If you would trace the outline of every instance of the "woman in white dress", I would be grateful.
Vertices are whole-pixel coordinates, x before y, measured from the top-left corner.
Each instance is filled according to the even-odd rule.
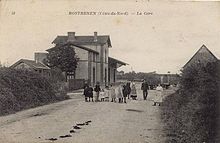
[[[160,107],[161,102],[162,104],[163,97],[163,93],[162,95],[163,89],[163,87],[159,84],[156,88],[156,94],[154,99],[154,103],[153,106],[156,106],[157,102]]]
[[[110,90],[111,102],[116,102],[116,95],[115,90],[112,86],[111,84],[110,86]]]
[[[103,102],[105,98],[105,94],[104,89],[101,89],[100,93],[99,94],[101,101],[102,102]]]
[[[117,86],[115,90],[116,96],[118,99],[120,104],[122,102],[123,94],[122,90],[123,88],[121,83],[118,87]]]
[[[106,86],[105,90],[104,88],[104,93],[105,99],[103,100],[108,101],[109,101],[110,91],[108,86]]]
[[[136,100],[137,96],[137,94],[135,84],[133,81],[131,85],[131,90],[130,97],[134,100]]]

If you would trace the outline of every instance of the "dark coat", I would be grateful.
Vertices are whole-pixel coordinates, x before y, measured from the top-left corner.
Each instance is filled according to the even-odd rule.
[[[147,82],[143,82],[141,88],[141,90],[145,91],[149,90],[149,86]]]
[[[130,83],[127,83],[126,86],[128,92],[128,96],[131,92],[131,87]]]
[[[88,96],[88,97],[92,97],[93,99],[93,88],[91,87],[88,88],[88,94],[87,92]]]
[[[96,85],[94,89],[95,92],[100,92],[101,90],[100,86],[98,85]]]
[[[122,90],[124,98],[125,97],[126,97],[130,94],[131,90],[130,86],[127,85],[129,84],[125,85],[124,85]]]
[[[85,97],[93,97],[93,88],[91,87],[87,87],[84,89],[84,93]]]

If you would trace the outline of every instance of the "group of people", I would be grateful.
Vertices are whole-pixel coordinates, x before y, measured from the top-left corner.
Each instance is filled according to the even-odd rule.
[[[114,87],[112,85],[108,86],[105,86],[105,88],[101,88],[98,82],[94,88],[86,84],[84,87],[84,91],[85,101],[88,102],[93,101],[93,97],[95,97],[95,102],[102,101],[106,101],[116,102],[117,98],[119,103],[124,103],[128,102],[125,100],[131,98],[136,101],[137,95],[136,87],[134,82],[126,82],[128,83],[119,84],[118,86]],[[156,88],[156,92],[155,96],[153,100],[154,102],[153,106],[156,106],[158,103],[159,107],[161,103],[163,98],[162,95],[163,87],[159,84]],[[143,99],[146,100],[148,95],[149,86],[146,80],[144,80],[141,86],[141,90],[143,91]]]
[[[126,103],[126,99],[131,97],[132,99],[136,99],[137,95],[136,89],[134,83],[126,82],[128,83],[121,84],[118,86],[114,88],[112,85],[108,86],[105,86],[105,88],[101,88],[98,82],[94,88],[86,84],[84,87],[84,91],[85,101],[88,102],[93,101],[93,97],[95,97],[95,102],[101,101],[105,101],[107,100],[112,102],[116,102],[116,99],[118,99],[118,102],[121,103]]]

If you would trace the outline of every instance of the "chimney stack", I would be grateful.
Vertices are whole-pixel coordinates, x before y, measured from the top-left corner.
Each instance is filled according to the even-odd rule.
[[[94,32],[94,42],[97,42],[98,40],[97,36],[97,32]]]
[[[47,57],[47,53],[37,52],[34,53],[35,62],[37,63],[41,62],[42,64],[43,62]]]
[[[74,42],[76,40],[75,33],[76,32],[68,32],[68,35],[67,42]]]

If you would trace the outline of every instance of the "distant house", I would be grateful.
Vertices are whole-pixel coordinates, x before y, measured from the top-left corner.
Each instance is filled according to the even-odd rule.
[[[48,52],[52,52],[56,47],[60,46],[64,46],[68,44],[73,48],[75,49],[76,54],[79,59],[78,66],[75,72],[75,76],[69,75],[67,75],[69,80],[74,79],[83,79],[87,81],[92,85],[95,85],[96,82],[100,82],[101,85],[107,85],[116,82],[116,76],[117,68],[123,65],[126,65],[126,63],[111,57],[109,57],[109,49],[112,47],[110,37],[109,35],[99,35],[95,31],[93,36],[77,36],[76,37],[75,32],[68,32],[67,36],[57,36],[52,43],[56,45],[54,47],[47,50]]]
[[[41,62],[33,60],[21,59],[15,63],[9,67],[11,68],[18,69],[22,69],[26,70],[35,71],[43,75],[45,75],[49,76],[50,74],[50,68]]]
[[[179,82],[180,76],[177,74],[158,74],[160,81],[161,84],[169,85],[172,84],[178,84]]]
[[[183,69],[184,69],[190,66],[200,63],[205,65],[210,62],[214,62],[219,61],[211,51],[204,45],[201,46],[201,47],[193,56],[183,67]]]

